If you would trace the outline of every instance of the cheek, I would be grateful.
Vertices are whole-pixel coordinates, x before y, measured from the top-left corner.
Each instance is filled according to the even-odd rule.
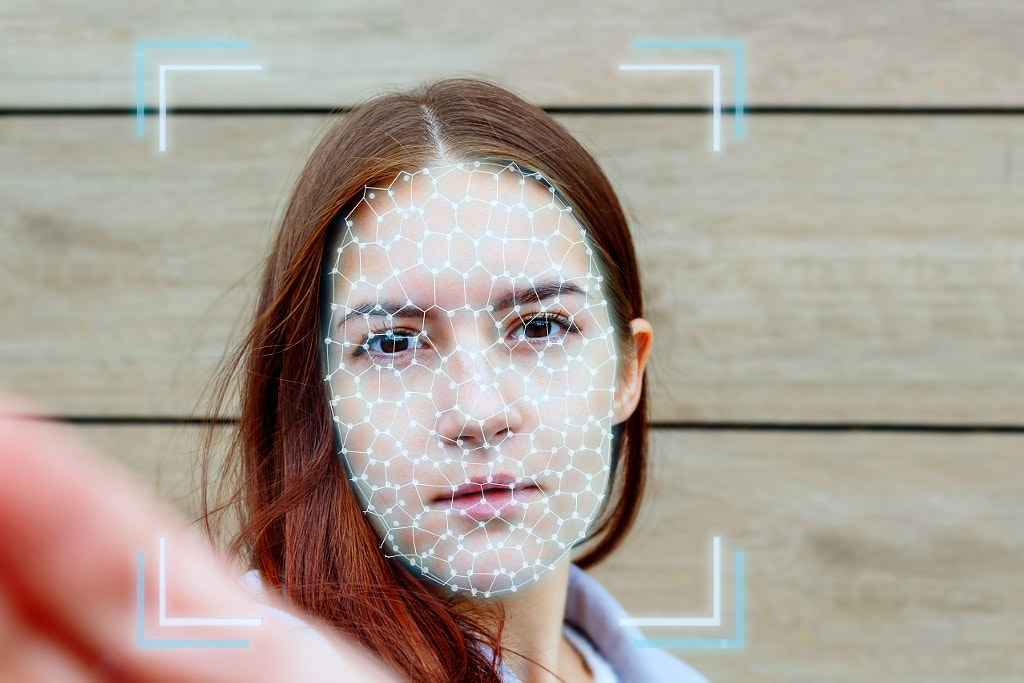
[[[331,384],[334,394],[331,403],[332,412],[344,435],[350,439],[366,439],[367,429],[372,437],[401,435],[409,425],[432,427],[435,413],[431,397],[433,386],[433,373],[422,367],[410,367],[400,370],[392,368],[372,367],[357,375],[340,368]]]
[[[616,359],[612,349],[602,340],[591,340],[572,356],[553,354],[530,373],[524,386],[528,402],[537,407],[540,420],[548,429],[577,430],[577,437],[591,431],[601,432],[600,425],[610,426],[614,402]],[[586,437],[587,443],[593,443],[594,433]],[[578,432],[580,426],[587,426],[586,432]]]
[[[614,352],[604,341],[591,342],[584,351],[565,365],[564,370],[553,374],[547,401],[541,408],[540,414],[547,429],[553,433],[561,432],[569,462],[563,463],[559,487],[564,494],[571,497],[577,510],[590,514],[598,508],[605,494],[609,479],[616,366]]]
[[[398,507],[404,507],[403,500],[415,480],[422,479],[428,465],[425,455],[430,436],[429,429],[414,415],[424,409],[423,403],[430,401],[421,396],[401,401],[386,399],[387,391],[357,391],[353,396],[334,399],[332,410],[337,422],[347,468],[354,480],[355,490],[365,510],[372,505],[375,512],[387,513]]]

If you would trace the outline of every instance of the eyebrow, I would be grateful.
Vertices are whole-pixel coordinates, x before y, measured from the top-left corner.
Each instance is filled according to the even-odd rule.
[[[574,283],[565,281],[543,281],[526,288],[516,289],[514,285],[511,292],[495,300],[491,304],[496,311],[507,310],[519,305],[531,303],[537,303],[569,294],[580,295],[587,299],[587,293],[580,287]]]
[[[567,281],[543,281],[524,288],[517,288],[513,285],[512,290],[491,302],[490,305],[497,311],[507,310],[524,304],[537,303],[566,295],[579,295],[587,298],[587,292],[577,284]],[[385,317],[412,317],[424,315],[427,311],[407,300],[386,300],[382,301],[369,301],[352,308],[337,325],[344,326],[350,319],[362,316]]]
[[[363,316],[386,317],[412,317],[416,315],[423,315],[426,311],[408,301],[387,300],[383,301],[366,302],[351,309],[339,323],[339,327],[344,325],[352,318]]]

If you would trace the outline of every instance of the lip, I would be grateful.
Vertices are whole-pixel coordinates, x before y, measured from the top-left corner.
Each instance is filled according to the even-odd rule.
[[[528,502],[535,499],[540,492],[539,488],[531,479],[519,478],[506,474],[496,474],[488,477],[473,477],[463,484],[435,499],[434,505],[443,509],[450,509],[475,520],[484,521],[504,516]]]

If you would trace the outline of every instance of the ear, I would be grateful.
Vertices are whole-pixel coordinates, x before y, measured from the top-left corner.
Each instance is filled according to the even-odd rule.
[[[624,363],[618,377],[613,409],[614,415],[613,424],[619,424],[629,418],[635,410],[640,399],[644,370],[651,351],[653,338],[653,329],[650,323],[642,318],[635,318],[630,324],[633,347],[633,353],[628,357],[623,359]]]

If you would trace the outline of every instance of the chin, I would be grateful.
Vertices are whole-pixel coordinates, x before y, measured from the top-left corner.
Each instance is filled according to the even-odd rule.
[[[473,556],[474,549],[461,548],[451,555],[452,560],[430,557],[426,559],[404,555],[397,556],[414,575],[440,588],[446,593],[484,599],[510,594],[528,588],[548,574],[571,549],[571,544],[550,540],[537,543],[531,548],[501,547],[476,551],[477,555]]]

